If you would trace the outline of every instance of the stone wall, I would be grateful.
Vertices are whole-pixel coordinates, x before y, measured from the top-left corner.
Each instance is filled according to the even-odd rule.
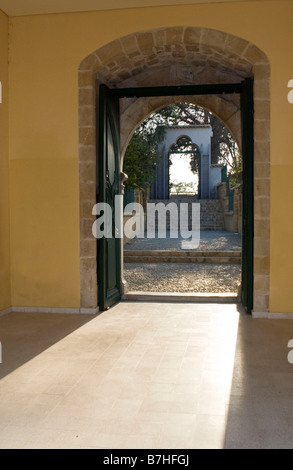
[[[227,195],[227,191],[226,182],[218,184],[218,195],[221,206],[222,211],[224,220],[224,229],[227,231],[242,234],[242,189],[240,185],[234,188],[234,206],[233,210],[229,210],[229,199]]]
[[[201,226],[201,230],[217,230],[219,231],[224,230],[224,220],[223,213],[221,208],[220,201],[216,199],[212,199],[210,200],[200,200],[200,210],[201,218],[200,216]]]

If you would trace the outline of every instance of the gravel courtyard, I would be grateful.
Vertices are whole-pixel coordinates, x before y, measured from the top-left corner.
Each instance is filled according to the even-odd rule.
[[[124,277],[128,284],[128,291],[157,292],[203,293],[213,292],[214,293],[237,292],[241,279],[241,265],[231,264],[188,263],[124,263]]]
[[[237,292],[241,281],[241,264],[235,264],[190,263],[124,263],[124,276],[125,280],[128,284],[128,291],[157,292],[200,293],[224,293]],[[241,238],[239,234],[224,232],[205,231],[207,232],[201,232],[200,240],[199,251],[241,251]],[[135,239],[125,245],[125,250],[165,250],[172,251],[181,249],[180,239],[172,239],[168,237],[165,239]]]

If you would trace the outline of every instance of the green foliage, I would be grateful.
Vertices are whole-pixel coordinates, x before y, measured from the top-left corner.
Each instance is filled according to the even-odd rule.
[[[199,160],[200,154],[199,150],[198,150],[191,154],[190,161],[190,167],[191,171],[193,174],[197,174],[199,170]]]
[[[240,162],[236,167],[236,165],[228,172],[228,176],[230,184],[230,187],[236,186],[237,184],[241,183],[242,171],[242,166]]]
[[[176,182],[170,184],[170,189],[174,190],[178,196],[180,194],[194,193],[195,191],[195,184],[191,182],[187,183],[188,182]]]
[[[149,141],[140,133],[135,133],[130,141],[125,154],[124,161],[123,171],[128,175],[128,179],[126,180],[125,185],[128,188],[141,189],[145,190],[147,185],[155,176],[155,166],[159,161],[161,157],[155,150],[154,145],[150,145]]]
[[[158,164],[162,157],[157,151],[158,144],[163,141],[166,132],[166,128],[169,124],[169,120],[173,115],[172,105],[151,115],[136,129],[127,147],[124,159],[123,171],[128,175],[128,179],[125,184],[126,187],[136,189],[136,188],[145,190],[147,185],[155,178],[156,170],[156,164]]]

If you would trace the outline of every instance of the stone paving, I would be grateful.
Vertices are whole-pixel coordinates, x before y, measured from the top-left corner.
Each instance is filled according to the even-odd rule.
[[[129,449],[157,449],[158,454],[164,449],[176,450],[204,449],[293,449],[293,414],[292,399],[293,381],[292,366],[287,359],[288,350],[287,346],[293,327],[293,320],[256,318],[244,313],[239,305],[169,303],[151,302],[122,302],[98,315],[77,315],[24,312],[14,312],[0,317],[1,340],[3,345],[3,362],[0,366],[0,449],[94,449],[102,449],[94,457],[125,448],[123,455],[128,455]]]
[[[127,284],[128,291],[155,292],[202,293],[218,293],[237,292],[241,281],[241,265],[229,264],[185,263],[124,263],[124,277]],[[241,238],[239,234],[224,232],[207,231],[201,232],[200,243],[198,250],[203,251],[241,251]],[[170,251],[181,250],[181,240],[168,237],[165,239],[135,239],[125,245],[125,249],[130,250],[168,250]]]
[[[197,249],[199,251],[241,251],[241,236],[237,233],[222,231],[200,231],[200,243]],[[166,238],[159,238],[157,233],[155,238],[136,238],[131,240],[124,245],[124,250],[166,250],[171,251],[182,250],[182,238],[170,238],[170,232],[166,232]]]

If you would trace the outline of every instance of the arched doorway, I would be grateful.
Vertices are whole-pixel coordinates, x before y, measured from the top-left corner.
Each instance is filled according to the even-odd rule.
[[[79,76],[80,105],[79,116],[80,144],[80,172],[81,258],[80,262],[81,294],[81,307],[95,307],[97,303],[96,260],[95,242],[92,238],[91,227],[94,220],[91,211],[96,199],[95,83],[95,79],[113,88],[150,86],[181,85],[212,83],[237,83],[247,77],[254,77],[254,254],[254,277],[253,284],[254,300],[253,311],[268,311],[269,294],[269,126],[269,90],[270,70],[268,61],[264,53],[254,45],[242,39],[223,32],[193,27],[175,27],[136,33],[114,41],[89,55],[80,65]],[[121,159],[134,129],[150,112],[180,98],[161,96],[142,98],[137,99],[133,96],[121,99],[120,115],[121,125]],[[188,101],[193,101],[209,109],[227,124],[239,142],[241,138],[241,123],[239,96],[210,95],[188,97]]]
[[[199,146],[194,142],[190,136],[186,134],[183,134],[178,137],[175,136],[175,142],[170,145],[167,152],[166,157],[168,160],[169,165],[168,180],[168,196],[188,192],[195,194],[200,198],[201,192],[201,174],[200,170],[201,166],[201,154]],[[184,181],[181,182],[182,178],[179,172],[181,166],[179,160],[184,161],[184,171],[182,171],[182,177],[184,173]],[[191,171],[191,160],[193,164],[193,171]]]

